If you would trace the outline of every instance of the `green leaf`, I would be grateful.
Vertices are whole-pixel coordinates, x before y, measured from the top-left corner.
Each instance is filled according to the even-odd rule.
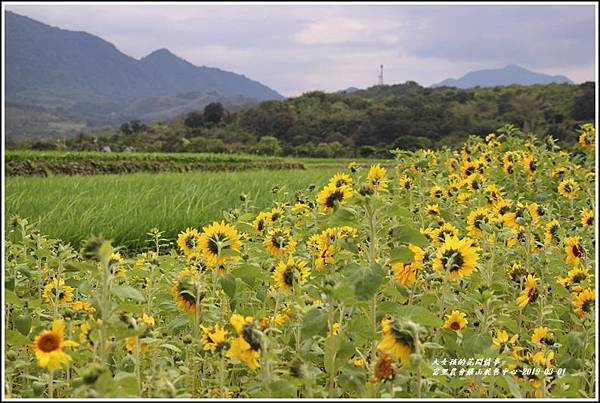
[[[142,302],[146,300],[140,291],[130,286],[114,285],[112,288],[112,294],[116,296],[120,299],[123,300],[127,298],[130,298],[137,301]]]
[[[411,262],[414,258],[414,252],[406,247],[402,246],[391,251],[390,256],[390,263],[407,263]]]
[[[329,219],[329,224],[333,226],[337,226],[350,225],[355,224],[355,217],[356,211],[348,207],[340,207],[335,211]]]
[[[26,337],[29,333],[31,329],[31,325],[32,321],[31,316],[27,313],[23,313],[18,316],[14,319],[14,324],[18,331]]]
[[[12,291],[7,289],[5,289],[4,293],[5,299],[5,303],[13,305],[18,305],[20,304],[19,299],[16,294]]]
[[[231,301],[235,296],[236,290],[236,279],[234,275],[230,273],[227,273],[221,277],[220,282],[221,286],[223,290],[228,296]]]
[[[98,273],[98,270],[97,266],[86,262],[80,262],[72,260],[65,262],[64,267],[66,272],[79,272],[86,273],[84,272]]]
[[[404,243],[411,243],[418,246],[423,247],[428,246],[429,242],[425,236],[421,234],[419,230],[413,227],[402,225],[404,226],[399,226],[393,229],[392,236],[398,241]]]
[[[5,334],[5,343],[9,345],[18,346],[22,346],[30,344],[31,342],[29,339],[19,332],[15,330],[11,329],[6,329]]]
[[[423,325],[427,326],[438,327],[442,325],[442,320],[436,315],[427,309],[420,306],[414,305],[399,305],[396,310],[396,314],[400,316],[404,316],[408,317],[414,321]]]
[[[324,353],[324,365],[326,373],[337,372],[335,368],[339,368],[354,352],[354,344],[341,335],[332,335],[325,340]]]
[[[161,348],[165,348],[168,349],[177,353],[181,353],[182,350],[175,346],[171,344],[165,343],[160,345]]]
[[[463,332],[463,341],[462,343],[464,351],[467,356],[474,356],[478,353],[482,353],[486,349],[492,344],[492,340],[490,334],[482,334],[477,331],[471,327],[467,327]]]
[[[232,275],[241,279],[249,285],[253,285],[256,279],[260,279],[264,274],[264,270],[260,267],[255,265],[249,264],[245,264],[240,266],[235,267],[232,271]]]
[[[109,260],[112,253],[113,253],[113,249],[111,245],[110,241],[104,241],[99,249],[99,256],[101,261],[104,260]]]
[[[318,334],[324,334],[327,328],[327,316],[325,312],[318,308],[313,308],[304,315],[301,331],[303,337],[311,337]]]
[[[288,381],[284,380],[278,380],[271,383],[270,388],[271,386],[272,397],[277,398],[287,398],[296,397],[297,387]]]
[[[520,388],[516,381],[514,380],[512,376],[505,374],[503,374],[501,380],[502,378],[505,382],[507,386],[513,397],[518,398],[522,398],[522,396]]]
[[[374,296],[378,291],[381,284],[385,278],[385,274],[383,270],[380,266],[376,265],[367,269],[360,268],[353,273],[352,277],[354,281],[355,295],[358,300],[368,300]]]

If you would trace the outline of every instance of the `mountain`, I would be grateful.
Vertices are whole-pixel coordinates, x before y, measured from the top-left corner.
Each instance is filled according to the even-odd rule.
[[[6,101],[19,106],[20,110],[42,108],[49,116],[71,115],[71,123],[84,124],[90,119],[97,123],[96,116],[80,112],[92,110],[94,105],[102,106],[99,110],[113,104],[112,109],[127,110],[135,114],[137,105],[146,103],[155,104],[156,99],[169,98],[169,109],[180,110],[177,106],[189,105],[189,99],[178,99],[176,95],[194,93],[194,98],[211,99],[228,103],[238,100],[244,104],[266,100],[284,99],[282,95],[262,84],[242,75],[212,67],[196,66],[164,49],[157,50],[138,60],[119,51],[113,44],[89,33],[71,31],[53,27],[7,10],[5,14],[5,65]],[[117,116],[113,115],[100,120],[112,125]],[[159,115],[165,115],[159,110],[154,110]]]
[[[336,93],[348,94],[353,93],[357,91],[360,91],[360,88],[354,87],[352,86],[350,87],[336,91]]]
[[[432,88],[445,86],[450,87],[463,88],[503,86],[515,84],[524,85],[559,83],[563,83],[574,84],[571,80],[564,76],[560,75],[554,76],[541,73],[537,73],[516,65],[510,64],[503,68],[482,70],[470,72],[458,79],[447,79],[437,84],[431,85]]]

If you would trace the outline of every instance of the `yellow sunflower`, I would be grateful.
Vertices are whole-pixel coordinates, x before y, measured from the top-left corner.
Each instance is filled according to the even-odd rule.
[[[445,191],[442,187],[438,186],[433,186],[430,190],[430,197],[436,199],[443,199],[446,195]]]
[[[354,193],[351,187],[346,185],[339,187],[328,185],[327,184],[317,197],[317,201],[319,205],[321,210],[326,213],[333,212],[337,205],[338,204],[343,204],[354,195]]]
[[[197,295],[199,287],[199,272],[194,269],[185,269],[179,272],[173,284],[172,291],[175,297],[176,303],[180,308],[187,312],[196,312],[197,298],[198,297],[200,301],[204,295]]]
[[[213,352],[222,350],[229,347],[227,339],[228,332],[221,326],[217,325],[207,327],[201,326],[203,347],[204,350]]]
[[[584,268],[577,266],[568,271],[567,277],[557,277],[556,281],[560,285],[569,289],[576,285],[580,284],[586,280],[591,278],[588,268]]]
[[[97,311],[96,310],[90,303],[83,301],[76,301],[72,302],[71,307],[74,311],[85,311],[89,313],[93,313]]]
[[[185,256],[190,256],[198,254],[198,247],[200,235],[197,229],[193,228],[188,228],[184,231],[178,235],[177,243],[180,249],[181,249]]]
[[[46,302],[53,304],[56,302],[59,304],[63,304],[67,303],[73,299],[74,288],[66,285],[64,279],[53,278],[44,288],[42,295]]]
[[[124,277],[127,271],[125,267],[125,260],[119,252],[111,254],[108,264],[110,269],[110,273],[115,277]]]
[[[207,226],[203,227],[203,231],[200,237],[198,246],[207,263],[211,266],[217,266],[222,264],[229,260],[238,260],[240,257],[236,254],[240,249],[242,245],[240,239],[240,235],[234,226],[220,222],[214,222]]]
[[[255,230],[259,232],[263,232],[267,224],[271,222],[271,213],[269,212],[260,212],[257,216],[253,222],[253,226]]]
[[[285,214],[285,210],[281,207],[275,207],[271,209],[270,214],[270,223],[274,223],[284,218]]]
[[[579,293],[573,295],[573,303],[575,311],[579,316],[584,316],[590,313],[594,309],[595,301],[595,293],[591,288],[587,288]]]
[[[574,179],[568,178],[570,179],[565,179],[560,182],[557,189],[560,194],[564,197],[569,199],[573,198],[575,194],[580,190],[578,183]]]
[[[538,169],[538,161],[536,157],[535,159],[535,156],[531,154],[527,154],[523,159],[521,162],[525,170],[528,174],[530,176],[532,176],[536,174]]]
[[[352,183],[352,178],[348,175],[344,173],[337,173],[329,180],[328,184],[338,188],[345,185],[351,185]]]
[[[563,166],[557,166],[559,167],[555,167],[551,172],[551,177],[563,177],[566,172],[566,168]]]
[[[230,319],[230,322],[236,331],[238,336],[232,342],[225,356],[246,364],[250,369],[254,370],[260,367],[258,360],[260,356],[261,344],[261,334],[254,328],[254,322],[252,317],[244,317],[238,314],[233,314]]]
[[[520,284],[522,280],[526,279],[526,278],[529,273],[522,265],[516,262],[514,262],[506,271],[511,280],[519,284]]]
[[[467,237],[460,239],[457,237],[446,237],[444,243],[438,248],[435,259],[433,264],[433,268],[438,271],[447,273],[450,279],[454,279],[471,275],[476,270],[476,266],[479,256],[477,249],[472,246],[473,240]]]
[[[581,224],[585,227],[589,227],[593,226],[594,222],[594,211],[586,208],[582,211],[581,216]]]
[[[297,242],[293,238],[291,235],[291,232],[289,228],[272,228],[268,233],[263,243],[269,253],[274,256],[280,256],[293,253],[295,251]]]
[[[400,326],[400,324],[389,318],[384,318],[381,322],[383,337],[379,343],[377,348],[383,352],[390,355],[395,359],[400,359],[402,363],[406,368],[409,364],[410,354],[415,351],[416,345],[415,337],[410,329]]]
[[[488,184],[484,189],[484,195],[486,199],[488,207],[492,207],[494,205],[502,198],[501,194],[496,185],[497,184]]]
[[[554,341],[552,335],[547,327],[546,327],[541,326],[534,328],[531,340],[533,343],[553,345]]]
[[[367,181],[375,190],[379,190],[386,189],[388,185],[388,181],[385,178],[386,170],[379,165],[381,164],[378,164],[371,166],[367,176]]]
[[[315,266],[318,271],[322,271],[326,267],[331,265],[335,263],[335,256],[336,250],[333,245],[329,245],[319,249],[317,257],[315,261]]]
[[[446,166],[449,172],[453,172],[457,171],[460,167],[460,164],[457,158],[451,157],[449,157],[446,161]]]
[[[296,218],[295,223],[296,226],[302,226],[304,223],[304,219],[310,216],[310,208],[307,204],[303,203],[295,203],[294,207],[292,208],[292,212]]]
[[[396,263],[391,266],[394,274],[394,278],[398,283],[403,285],[407,287],[411,286],[415,283],[416,279],[416,270],[423,268],[424,251],[419,247],[409,243],[408,248],[414,253],[413,261],[408,263],[404,262]]]
[[[483,186],[485,182],[485,177],[481,174],[477,173],[469,176],[464,180],[464,184],[465,184],[467,189],[471,192],[475,192],[483,188]]]
[[[412,178],[408,176],[405,174],[398,174],[399,185],[401,189],[409,190],[413,182]]]
[[[39,366],[52,371],[58,368],[64,363],[68,363],[73,360],[69,355],[64,352],[64,347],[72,347],[80,345],[73,341],[67,340],[63,340],[64,334],[64,320],[54,320],[52,326],[52,330],[43,330],[35,339],[32,346]]]
[[[435,217],[440,216],[440,209],[438,204],[431,204],[423,206],[424,212],[428,215],[433,216]]]
[[[310,275],[310,269],[304,260],[290,256],[287,261],[282,261],[278,263],[272,275],[273,281],[282,289],[288,291],[293,291],[293,287],[296,285],[300,285],[306,283]]]
[[[146,341],[140,340],[140,338],[136,336],[129,336],[125,338],[125,347],[129,354],[135,353],[136,349],[139,348],[139,352],[142,354],[147,352],[150,348],[150,344]]]
[[[493,346],[498,347],[501,354],[506,351],[514,350],[513,349],[518,338],[518,334],[514,334],[511,338],[505,330],[497,329],[494,333],[492,340]]]
[[[478,170],[479,166],[478,163],[471,161],[467,161],[469,162],[464,162],[461,166],[461,175],[466,178],[474,174],[479,171]]]
[[[91,325],[87,322],[84,322],[80,324],[80,329],[79,340],[81,345],[85,347],[89,348],[93,347],[94,344],[89,335],[92,329]]]
[[[461,332],[468,323],[466,318],[466,314],[457,310],[452,310],[451,314],[447,315],[446,314],[447,318],[443,326],[443,328],[457,332]]]
[[[560,239],[558,233],[558,229],[560,228],[560,224],[556,219],[552,219],[547,225],[546,223],[544,234],[544,238],[547,244],[555,244],[559,243]]]
[[[578,139],[579,144],[586,150],[592,150],[594,149],[595,137],[595,128],[591,127],[593,128],[587,130],[583,129]]]
[[[529,203],[525,206],[530,215],[533,222],[537,222],[540,218],[544,216],[546,212],[544,208],[540,205],[534,202],[533,203]]]
[[[529,303],[535,301],[538,295],[537,288],[537,284],[538,280],[534,275],[529,274],[526,279],[519,297],[517,297],[516,302],[519,308],[522,309],[526,307]]]
[[[566,255],[565,262],[569,264],[578,265],[581,257],[585,256],[585,251],[581,244],[581,237],[568,237],[565,241],[565,249]]]
[[[437,245],[441,244],[445,241],[446,237],[459,237],[459,229],[450,223],[444,223],[438,228],[434,229],[429,232],[432,241]]]
[[[481,224],[488,224],[492,222],[494,217],[490,212],[489,209],[484,207],[485,208],[480,208],[473,211],[467,216],[467,229],[470,236],[476,238],[480,237],[482,233]]]

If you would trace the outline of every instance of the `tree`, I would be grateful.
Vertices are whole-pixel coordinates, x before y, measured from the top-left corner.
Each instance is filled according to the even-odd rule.
[[[129,123],[126,122],[121,125],[119,130],[125,135],[129,135],[132,134],[132,131],[130,126]]]
[[[222,120],[224,113],[224,108],[222,104],[218,102],[210,102],[204,109],[204,120],[209,123],[214,124],[218,124]]]
[[[272,136],[262,136],[256,146],[256,153],[263,155],[277,155],[281,153],[281,147],[277,138]]]
[[[204,123],[204,118],[202,113],[198,112],[192,112],[188,114],[184,120],[184,123],[186,127],[193,129],[202,127]]]

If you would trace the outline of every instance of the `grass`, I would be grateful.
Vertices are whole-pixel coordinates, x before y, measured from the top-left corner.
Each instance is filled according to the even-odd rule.
[[[199,228],[214,220],[221,219],[223,210],[240,206],[240,194],[244,191],[258,208],[272,207],[273,194],[271,190],[274,186],[286,187],[281,192],[288,191],[286,201],[293,202],[295,191],[303,189],[313,184],[320,188],[337,169],[331,168],[318,169],[279,171],[210,172],[109,175],[34,177],[6,177],[6,219],[16,214],[38,225],[41,232],[77,245],[91,234],[102,235],[115,241],[113,245],[121,245],[131,248],[138,248],[144,245],[147,232],[155,226],[164,231],[167,238],[174,240],[179,232],[189,226]]]
[[[110,152],[110,153],[95,151],[42,151],[20,150],[8,150],[5,155],[6,160],[79,160],[83,159],[104,160],[144,160],[194,162],[243,162],[269,160],[281,160],[281,158],[265,156],[246,154],[210,153],[170,153],[158,152],[154,153],[148,152]]]

